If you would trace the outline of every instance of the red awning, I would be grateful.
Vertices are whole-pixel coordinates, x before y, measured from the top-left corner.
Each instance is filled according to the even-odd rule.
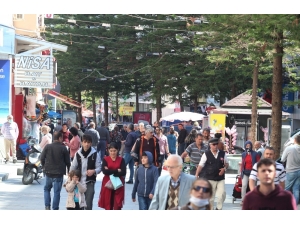
[[[48,91],[48,95],[49,95],[58,99],[66,103],[74,106],[80,108],[82,107],[82,104],[68,97],[56,92],[52,90],[50,90]]]

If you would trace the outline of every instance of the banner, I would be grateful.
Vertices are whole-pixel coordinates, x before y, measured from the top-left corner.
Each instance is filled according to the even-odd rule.
[[[15,55],[15,68],[14,87],[20,87],[43,88],[47,88],[52,89],[54,84],[53,81],[54,72],[53,69],[53,56],[28,55]]]
[[[225,128],[226,118],[226,114],[214,114],[214,113],[209,115],[209,125],[212,134],[218,133],[222,133],[222,137],[225,138]]]
[[[150,124],[151,124],[151,120],[152,114],[151,112],[133,112],[133,123],[139,123],[139,121],[141,122],[146,121]]]
[[[0,97],[0,127],[1,127],[3,123],[7,121],[7,116],[9,115],[10,101],[9,97],[10,95],[10,60],[0,60],[0,88],[1,92]]]
[[[132,116],[133,110],[134,112],[134,107],[126,106],[120,106],[119,109],[119,115],[122,116]]]

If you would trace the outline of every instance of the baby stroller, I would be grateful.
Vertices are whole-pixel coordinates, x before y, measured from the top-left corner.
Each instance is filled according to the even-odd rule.
[[[236,202],[236,199],[241,199],[242,182],[241,176],[239,175],[238,175],[236,177],[236,182],[233,189],[233,193],[232,195],[233,197],[232,202],[233,204],[235,200]]]

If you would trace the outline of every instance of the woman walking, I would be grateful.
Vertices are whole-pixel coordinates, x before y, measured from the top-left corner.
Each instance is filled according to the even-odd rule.
[[[121,210],[123,206],[124,202],[124,178],[126,175],[126,169],[125,162],[123,158],[118,156],[117,144],[113,142],[109,144],[108,150],[109,156],[103,157],[102,167],[102,171],[105,176],[103,178],[101,190],[99,198],[98,205],[100,208],[104,208],[106,210]],[[115,190],[110,188],[106,187],[106,185],[110,180],[110,175],[117,177],[121,180],[123,186]]]
[[[71,160],[72,162],[75,155],[75,153],[79,150],[81,145],[81,141],[79,135],[78,136],[78,131],[75,127],[71,127],[69,131],[70,131],[70,132],[73,137],[70,142],[71,143],[64,143],[69,147],[69,151]]]
[[[51,129],[49,126],[44,125],[44,126],[41,127],[41,132],[43,135],[42,140],[40,144],[40,149],[41,147],[42,151],[47,144],[51,144],[52,142],[52,135],[49,133]]]

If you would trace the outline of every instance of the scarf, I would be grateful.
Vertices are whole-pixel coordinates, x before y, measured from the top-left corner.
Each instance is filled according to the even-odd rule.
[[[86,151],[85,152],[83,148],[81,152],[84,157],[84,158],[88,158],[87,157],[91,151],[91,147]]]

